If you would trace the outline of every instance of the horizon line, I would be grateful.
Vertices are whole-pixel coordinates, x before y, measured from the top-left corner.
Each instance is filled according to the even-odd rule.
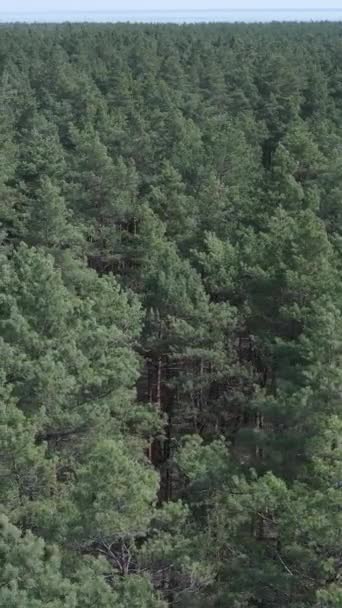
[[[199,12],[270,12],[282,12],[286,11],[291,12],[342,12],[342,8],[317,8],[313,9],[307,8],[285,8],[223,8],[193,9],[189,8],[169,9],[116,9],[115,10],[109,9],[105,10],[105,9],[98,10],[67,9],[29,10],[24,9],[9,11],[2,11],[0,8],[0,14],[21,14],[61,13],[65,13],[65,12],[78,14],[79,13],[98,14],[103,13],[107,14],[134,13],[151,13],[149,12],[160,13]]]

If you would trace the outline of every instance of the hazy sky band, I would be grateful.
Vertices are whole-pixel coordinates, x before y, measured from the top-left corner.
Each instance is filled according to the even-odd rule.
[[[320,10],[324,11],[342,9],[342,0],[330,0],[325,8],[323,0],[284,0],[279,7],[279,0],[232,0],[217,0],[213,1],[207,0],[0,0],[0,12],[32,12],[65,11],[94,11],[98,12],[105,11],[116,11],[120,12],[152,10],[185,10],[273,10],[277,11],[296,10]]]

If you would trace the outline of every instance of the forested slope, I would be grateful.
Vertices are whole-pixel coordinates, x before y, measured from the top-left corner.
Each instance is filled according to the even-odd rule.
[[[2,26],[0,32],[0,608],[339,608],[342,604],[342,24],[153,26],[67,25],[59,26]]]

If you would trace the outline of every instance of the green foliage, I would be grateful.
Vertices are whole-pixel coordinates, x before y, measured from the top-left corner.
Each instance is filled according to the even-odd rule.
[[[158,479],[156,473],[134,459],[130,449],[121,441],[116,442],[107,440],[96,446],[87,455],[87,461],[77,470],[77,480],[73,492],[73,501],[77,511],[75,521],[71,522],[71,536],[79,534],[83,538],[105,539],[118,536],[132,536],[144,533],[153,513],[152,509],[157,490]]]
[[[336,608],[341,606],[342,455],[341,450],[342,265],[341,60],[340,24],[151,26],[127,25],[2,26],[0,34],[0,604],[4,608],[165,608]]]

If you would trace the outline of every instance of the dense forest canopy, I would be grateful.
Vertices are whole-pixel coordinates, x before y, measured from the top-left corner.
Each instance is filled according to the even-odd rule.
[[[0,32],[0,607],[10,608],[339,608],[342,602],[342,24],[309,24],[160,26],[124,25],[2,26]]]

